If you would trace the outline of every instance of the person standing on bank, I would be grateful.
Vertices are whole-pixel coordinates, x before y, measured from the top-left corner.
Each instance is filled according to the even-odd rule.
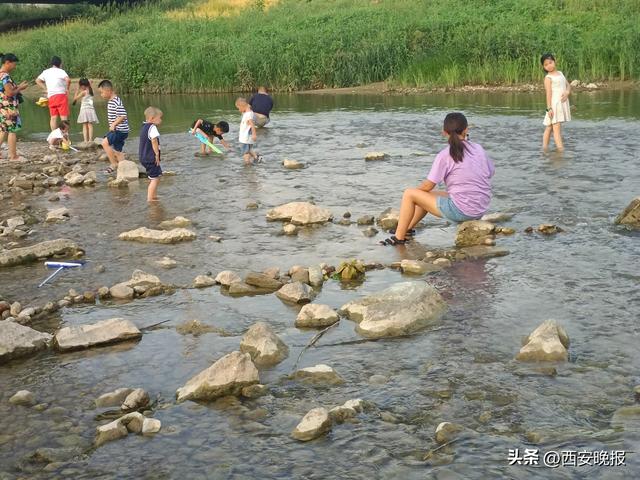
[[[267,125],[270,120],[270,113],[274,106],[272,98],[268,93],[266,87],[260,86],[256,94],[255,94],[250,98],[249,103],[254,114],[255,120],[255,125],[257,128],[261,128]]]
[[[472,143],[467,139],[468,123],[466,118],[462,113],[456,112],[447,114],[444,121],[443,134],[448,139],[448,146],[437,154],[426,180],[417,188],[411,188],[404,191],[401,203],[398,225],[393,236],[381,242],[382,245],[403,245],[408,241],[408,237],[414,234],[413,228],[429,213],[437,217],[444,218],[453,222],[462,222],[481,218],[488,209],[492,194],[491,182],[495,169],[493,162],[480,144]],[[433,189],[442,182],[448,187],[446,191]]]
[[[52,131],[58,128],[59,120],[63,121],[68,120],[69,112],[69,102],[68,98],[70,85],[70,79],[66,72],[61,68],[62,62],[59,57],[55,56],[51,58],[51,67],[43,71],[35,81],[47,94],[50,117],[50,128]]]
[[[23,82],[18,85],[15,84],[10,75],[16,66],[19,60],[14,54],[10,53],[4,55],[0,53],[0,147],[8,136],[9,160],[19,160],[17,152],[17,140],[16,133],[21,127],[21,120],[19,112],[19,107],[21,92],[28,87],[28,82]],[[3,157],[0,152],[0,159]]]

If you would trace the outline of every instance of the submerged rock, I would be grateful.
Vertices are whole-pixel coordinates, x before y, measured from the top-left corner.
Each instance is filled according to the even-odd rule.
[[[196,288],[204,288],[212,286],[216,284],[216,280],[212,277],[205,275],[199,275],[194,279],[193,283],[193,287]]]
[[[139,329],[130,321],[120,318],[113,318],[98,322],[94,324],[65,327],[59,330],[55,335],[54,340],[56,348],[61,351],[65,351],[88,348],[112,343],[139,339],[142,335]]]
[[[368,338],[380,338],[407,335],[415,332],[424,327],[437,321],[447,308],[444,299],[433,286],[420,282],[408,282],[396,284],[385,290],[358,300],[347,303],[340,310],[341,314],[358,323],[355,331]]]
[[[9,400],[9,403],[20,406],[32,406],[36,404],[36,401],[33,393],[27,390],[20,390],[13,395]]]
[[[39,332],[33,329],[13,322],[9,320],[0,321],[0,364],[15,358],[29,355],[43,349],[46,349],[53,338],[50,334]]]
[[[228,293],[233,296],[261,295],[271,293],[271,291],[263,289],[250,285],[249,285],[244,282],[240,281],[231,284],[228,288]]]
[[[163,268],[168,269],[174,268],[177,266],[177,262],[169,257],[163,257],[163,258],[155,262],[157,265]]]
[[[365,161],[379,161],[384,160],[389,157],[386,153],[382,152],[370,152],[365,155]]]
[[[391,230],[397,228],[398,223],[399,219],[399,211],[392,208],[388,208],[381,213],[376,220],[378,225],[384,230]]]
[[[335,385],[344,383],[344,381],[340,375],[330,366],[323,364],[319,364],[312,367],[308,367],[297,370],[294,375],[295,379],[300,381],[317,384],[324,384]]]
[[[169,230],[154,230],[144,227],[140,227],[140,228],[126,232],[124,232],[119,235],[119,239],[129,241],[135,241],[143,243],[150,243],[171,244],[186,241],[190,241],[195,239],[196,235],[193,231],[183,228],[177,228]]]
[[[292,432],[292,437],[297,440],[304,441],[310,441],[328,432],[332,426],[332,421],[326,408],[319,407],[311,410],[306,414]]]
[[[310,303],[303,306],[296,318],[295,326],[299,328],[320,328],[332,325],[339,320],[337,312],[327,305]]]
[[[137,164],[131,161],[127,160],[122,160],[118,162],[117,173],[116,179],[121,180],[134,181],[138,179],[140,173]]]
[[[291,202],[269,210],[266,215],[268,221],[285,221],[290,222],[296,225],[304,225],[327,222],[333,218],[332,213],[328,210],[316,206],[307,202]]]
[[[133,299],[135,293],[133,288],[129,286],[124,283],[119,284],[115,285],[109,289],[109,297],[116,299]]]
[[[242,280],[240,276],[234,272],[230,271],[223,271],[218,274],[215,278],[216,283],[220,284],[228,288],[231,284],[242,282]]]
[[[435,433],[435,439],[439,444],[443,444],[448,443],[454,440],[465,429],[462,426],[454,423],[446,422],[441,422],[437,427]]]
[[[122,423],[120,419],[117,419],[107,424],[96,427],[95,447],[99,447],[105,443],[126,437],[128,433],[127,427]]]
[[[243,337],[240,346],[240,351],[244,353],[249,353],[253,361],[258,365],[275,365],[288,357],[289,350],[286,344],[279,338],[268,324],[264,322],[257,322],[249,328]]]
[[[292,235],[297,235],[298,231],[298,227],[295,227],[297,226],[290,223],[288,224],[283,225],[282,230],[285,235],[294,236]]]
[[[143,422],[141,431],[142,435],[152,435],[159,432],[161,429],[161,421],[153,418],[145,418]]]
[[[209,400],[228,395],[239,395],[244,387],[259,383],[259,374],[248,353],[243,353],[236,351],[221,358],[208,368],[193,377],[181,388],[177,389],[177,402],[189,400]]]
[[[495,225],[487,221],[475,220],[463,222],[458,226],[455,242],[456,246],[463,247],[485,244],[485,240],[490,240],[494,239]]]
[[[478,246],[464,247],[459,250],[464,256],[467,259],[473,260],[474,259],[485,259],[489,258],[506,256],[510,253],[509,250],[503,248],[492,246],[476,245]]]
[[[252,399],[258,398],[266,394],[268,390],[267,386],[260,384],[253,385],[242,388],[241,392],[241,396]]]
[[[171,220],[165,220],[159,224],[159,228],[163,230],[169,230],[177,228],[182,228],[190,226],[193,223],[189,219],[181,216],[177,216]]]
[[[314,296],[314,293],[310,286],[301,282],[295,282],[286,284],[275,293],[277,297],[286,302],[302,304],[311,302]]]
[[[60,208],[48,211],[47,216],[45,222],[51,222],[64,221],[70,219],[70,214],[69,210],[65,207]]]
[[[634,198],[621,214],[614,220],[616,224],[626,225],[636,229],[640,228],[640,195],[639,197]]]
[[[400,267],[403,273],[408,274],[420,275],[431,272],[442,270],[434,263],[428,263],[421,261],[417,260],[403,259],[400,264]]]
[[[375,223],[375,217],[372,215],[364,215],[366,216],[359,217],[357,220],[357,224],[361,226],[372,225]]]
[[[539,225],[537,231],[545,235],[552,235],[558,233],[560,233],[564,231],[562,228],[557,226],[553,224],[542,224],[540,225]]]
[[[134,389],[130,388],[119,388],[114,391],[103,394],[95,400],[95,404],[97,408],[112,407],[120,406]]]
[[[284,168],[291,169],[300,169],[304,168],[304,163],[302,163],[296,160],[288,159],[285,158],[282,163],[283,163]]]
[[[527,362],[548,361],[568,361],[568,356],[569,338],[564,329],[553,320],[547,320],[539,326],[526,338],[520,351],[515,358],[518,360]]]
[[[39,243],[31,246],[6,250],[0,252],[0,267],[8,267],[36,261],[40,259],[44,259],[56,256],[78,256],[85,253],[75,242],[65,239],[57,239]]]

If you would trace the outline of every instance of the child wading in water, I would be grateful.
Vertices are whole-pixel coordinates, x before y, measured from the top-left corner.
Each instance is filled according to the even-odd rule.
[[[107,115],[109,127],[109,131],[102,141],[102,146],[109,159],[110,167],[105,171],[110,174],[116,173],[119,161],[124,159],[123,148],[129,133],[128,115],[121,99],[113,90],[113,84],[108,80],[102,80],[98,86],[102,98],[107,100]]]
[[[196,133],[200,133],[207,137],[210,142],[213,143],[214,137],[219,139],[221,144],[227,149],[229,148],[229,144],[224,139],[222,135],[229,132],[229,124],[225,121],[220,121],[214,124],[206,120],[198,119],[192,125],[192,135],[196,135]],[[206,144],[201,143],[199,155],[197,152],[195,156],[206,156],[213,152]]]
[[[162,123],[163,112],[159,109],[151,106],[144,110],[145,120],[140,131],[139,158],[141,163],[145,168],[150,182],[147,194],[147,202],[158,201],[157,192],[158,185],[162,174],[162,170],[160,166],[161,157],[160,152],[160,144],[159,140],[160,134],[157,127]]]
[[[253,111],[245,98],[240,97],[236,100],[235,105],[242,114],[242,118],[239,131],[239,142],[245,165],[252,165],[256,159],[258,162],[262,161],[262,157],[253,149],[257,138],[256,129]]]
[[[453,222],[462,222],[480,218],[486,213],[491,199],[491,179],[495,171],[494,164],[480,145],[469,142],[467,138],[468,123],[466,117],[461,113],[450,113],[444,119],[443,133],[448,139],[448,147],[439,152],[434,161],[427,179],[419,187],[405,190],[402,199],[398,225],[393,236],[381,242],[382,245],[398,245],[405,244],[408,236],[414,233],[413,228],[429,213],[438,217],[443,217]],[[444,181],[448,191],[433,190],[437,184]]]
[[[554,141],[558,151],[563,151],[564,147],[561,134],[561,123],[566,122],[571,120],[570,106],[568,100],[571,91],[571,87],[562,73],[556,69],[555,57],[551,54],[546,54],[541,57],[541,63],[546,73],[544,81],[546,96],[546,113],[543,124],[546,126],[543,136],[543,143],[542,147],[545,152],[548,148],[551,134],[553,131]]]
[[[83,138],[85,142],[89,142],[93,140],[93,124],[98,124],[99,122],[94,106],[93,99],[94,93],[89,80],[85,78],[79,80],[78,89],[73,100],[73,105],[75,105],[77,101],[81,99],[81,103],[80,110],[77,122],[83,126]]]

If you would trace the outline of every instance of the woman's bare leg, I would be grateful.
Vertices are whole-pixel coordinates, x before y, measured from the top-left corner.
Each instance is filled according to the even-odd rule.
[[[561,123],[555,123],[557,124],[553,124],[553,132],[554,140],[556,147],[557,151],[563,151],[564,147],[562,138],[561,133]]]
[[[405,190],[402,200],[401,205],[398,225],[396,229],[396,237],[400,240],[404,240],[411,221],[415,218],[416,210],[416,206],[420,207],[425,213],[430,213],[438,217],[443,216],[437,206],[437,199],[440,195],[433,192],[426,192],[422,190],[414,188]]]
[[[8,142],[9,160],[16,160],[18,159],[17,150],[17,137],[15,133],[9,131],[8,136]]]

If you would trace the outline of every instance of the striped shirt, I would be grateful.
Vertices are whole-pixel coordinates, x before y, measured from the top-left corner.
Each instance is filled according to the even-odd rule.
[[[128,122],[127,113],[122,101],[119,96],[114,96],[107,104],[107,113],[109,126],[114,123],[118,117],[124,116],[126,118],[122,122],[117,125],[115,130],[120,132],[129,133],[129,126]]]

